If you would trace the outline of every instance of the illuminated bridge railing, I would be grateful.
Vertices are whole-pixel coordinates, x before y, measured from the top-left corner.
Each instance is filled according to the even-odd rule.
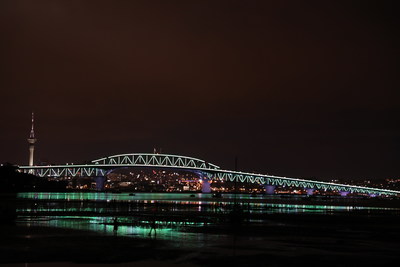
[[[158,154],[121,154],[94,160],[90,164],[82,165],[33,166],[21,166],[19,167],[22,172],[29,173],[42,177],[88,177],[103,176],[115,169],[129,167],[143,167],[166,168],[188,170],[194,171],[202,174],[206,178],[214,180],[247,183],[256,183],[262,185],[267,185],[322,190],[366,194],[389,195],[400,196],[400,191],[396,191],[383,189],[341,184],[301,179],[250,173],[239,172],[227,170],[221,170],[218,166],[199,159],[189,157],[172,155]]]
[[[266,175],[260,174],[237,172],[226,170],[212,170],[206,173],[207,178],[213,180],[237,182],[248,183],[255,183],[263,185],[271,185],[285,187],[291,187],[309,189],[314,189],[328,191],[347,192],[352,193],[386,195],[391,195],[396,196],[400,195],[400,191],[366,187],[352,185],[340,184],[325,182],[301,179],[284,177]]]
[[[172,166],[166,168],[173,168],[188,169],[202,173],[205,178],[212,180],[246,183],[254,183],[262,185],[270,185],[284,187],[291,187],[309,189],[314,189],[328,191],[346,192],[353,193],[368,194],[387,195],[400,196],[400,192],[391,190],[350,185],[340,184],[325,182],[301,179],[275,176],[259,174],[239,172],[216,169],[203,169]],[[95,164],[93,165],[70,165],[48,166],[36,166],[32,167],[26,166],[21,166],[20,169],[26,173],[31,173],[41,177],[86,177],[105,176],[109,170],[127,167],[131,167],[134,165],[119,164],[106,165]],[[146,165],[135,165],[137,167],[146,167]]]
[[[93,164],[106,165],[111,165],[142,166],[165,167],[180,167],[185,168],[208,169],[219,169],[220,167],[216,165],[212,164],[200,159],[190,157],[173,155],[159,154],[148,154],[139,153],[135,154],[126,154],[116,155],[95,160],[92,161]]]
[[[90,164],[80,165],[62,165],[40,166],[20,166],[21,171],[39,176],[40,177],[84,177],[103,176],[114,169],[126,167],[144,167],[167,168],[185,169],[194,170],[214,170],[219,169],[219,166],[207,162],[203,160],[191,157],[173,155],[157,154],[136,153],[134,154],[126,154],[116,155],[94,160]]]
[[[40,177],[91,177],[102,176],[106,175],[106,170],[98,168],[85,165],[61,165],[57,166],[33,166],[35,167],[20,166],[20,170],[23,172],[33,174]]]

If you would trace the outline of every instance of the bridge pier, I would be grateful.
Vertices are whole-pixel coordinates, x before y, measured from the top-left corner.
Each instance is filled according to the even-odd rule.
[[[209,180],[205,178],[201,179],[202,183],[201,181],[202,185],[202,193],[211,193],[211,189],[210,180]]]
[[[312,196],[314,193],[315,189],[311,188],[307,188],[306,191],[307,196]]]
[[[96,176],[98,177],[94,177],[94,178],[96,185],[96,191],[104,191],[104,187],[106,179],[106,177],[102,176]]]
[[[265,192],[267,195],[271,195],[275,194],[275,192],[276,186],[272,185],[264,185],[265,191]]]

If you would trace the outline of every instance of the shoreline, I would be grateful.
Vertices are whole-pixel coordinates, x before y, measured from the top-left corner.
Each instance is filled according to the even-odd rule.
[[[236,199],[243,209],[235,209],[234,198],[204,198],[181,195],[176,199],[150,201],[139,199],[138,195],[118,200],[44,199],[18,198],[14,195],[1,196],[2,204],[15,212],[15,223],[0,224],[0,264],[17,264],[26,262],[39,264],[61,263],[67,265],[76,263],[85,264],[116,264],[137,265],[156,264],[190,266],[218,266],[228,264],[234,265],[259,266],[260,262],[275,266],[289,266],[304,262],[311,266],[320,266],[322,260],[325,266],[343,266],[343,260],[348,265],[378,266],[395,264],[400,258],[400,211],[397,200],[381,199],[341,199],[332,204],[320,199],[252,197]],[[289,205],[311,207],[311,211],[303,213],[298,211],[288,214],[279,209],[280,205]],[[322,204],[321,209],[328,210],[336,205],[343,206],[344,202],[350,205],[356,204],[364,208],[333,209],[328,213],[314,213],[313,208]],[[153,221],[157,221],[157,235],[148,236]],[[113,222],[114,217],[118,217],[118,228]],[[273,205],[278,205],[277,211],[273,211]],[[363,207],[372,205],[381,207],[375,208]],[[110,194],[111,197],[122,196]]]
[[[196,206],[200,201],[202,205],[208,205],[211,203],[241,203],[246,204],[250,203],[265,204],[276,204],[299,205],[311,205],[334,206],[354,207],[389,208],[400,209],[400,199],[382,198],[345,197],[325,197],[315,196],[308,197],[293,195],[294,196],[280,195],[258,195],[254,197],[244,198],[224,197],[224,194],[221,198],[207,197],[197,197],[195,193],[193,198],[188,194],[182,193],[178,194],[182,196],[187,195],[187,197],[181,198],[157,199],[151,200],[152,201],[161,204],[175,201],[176,202],[186,202],[185,205],[190,205],[194,202]],[[16,199],[16,201],[50,202],[61,202],[65,201],[72,202],[105,202],[109,201],[122,203],[127,202],[135,202],[139,203],[148,201],[151,199],[140,199],[138,196],[149,193],[136,193],[131,196],[127,193],[124,194],[129,195],[129,199],[51,199],[27,198],[17,197],[17,194],[13,195],[9,194],[9,195],[0,194],[0,199]],[[110,195],[121,196],[121,193],[105,193],[97,192],[100,194],[106,194]],[[170,194],[168,193],[151,193],[152,194]],[[54,192],[50,192],[47,194],[54,194]],[[77,194],[82,192],[73,192]],[[36,192],[28,192],[34,194]],[[90,192],[91,194],[95,192]]]
[[[216,266],[224,264],[259,266],[262,259],[268,259],[268,265],[277,266],[286,266],[305,261],[310,257],[313,259],[309,266],[318,266],[329,257],[330,262],[324,262],[324,266],[343,266],[343,259],[347,260],[345,267],[359,263],[365,266],[378,266],[394,264],[400,258],[400,232],[398,228],[400,216],[371,217],[366,214],[362,216],[353,213],[349,215],[277,214],[271,215],[268,222],[248,224],[224,224],[216,226],[194,227],[183,227],[181,231],[201,236],[201,241],[196,238],[185,240],[163,240],[152,237],[125,235],[108,235],[93,231],[41,226],[32,226],[10,225],[1,227],[0,254],[0,264],[37,263],[63,262],[67,264],[79,263],[84,264],[145,264],[149,262],[185,266]]]

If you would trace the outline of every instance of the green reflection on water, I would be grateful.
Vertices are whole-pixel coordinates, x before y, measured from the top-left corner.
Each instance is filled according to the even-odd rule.
[[[134,238],[153,238],[170,241],[174,241],[173,244],[175,247],[186,246],[202,246],[201,244],[197,244],[198,241],[220,241],[226,235],[212,234],[205,235],[201,233],[193,233],[182,231],[182,227],[198,227],[203,226],[203,224],[197,223],[184,223],[170,224],[160,221],[156,221],[156,236],[154,232],[149,236],[151,221],[144,221],[136,222],[141,225],[125,225],[133,222],[132,219],[127,217],[118,217],[118,224],[117,231],[114,225],[114,217],[98,217],[76,216],[53,216],[29,217],[20,216],[17,221],[18,224],[31,226],[52,227],[88,231],[92,231],[99,234],[105,235],[124,236]]]
[[[48,200],[96,200],[109,201],[113,200],[118,201],[141,200],[157,201],[168,200],[180,200],[192,198],[194,199],[209,200],[213,200],[213,194],[205,194],[199,193],[195,194],[183,193],[136,193],[132,195],[132,193],[117,193],[95,192],[70,192],[66,193],[48,192],[21,192],[23,193],[18,193],[17,197],[22,198]],[[237,194],[236,197],[238,200],[255,199],[259,199],[247,194]],[[281,197],[277,195],[260,195],[260,197],[271,199],[278,199]],[[223,198],[219,200],[231,199],[235,198],[235,194],[223,194]],[[298,195],[294,195],[290,198],[304,198],[305,196]]]
[[[243,209],[253,214],[283,213],[325,213],[331,211],[344,212],[348,211],[365,210],[392,210],[388,208],[364,207],[342,206],[316,205],[304,205],[282,204],[258,203],[250,203],[243,206]],[[118,212],[118,209],[112,210],[103,208],[91,207],[66,207],[40,206],[35,207],[25,207],[17,208],[16,211],[25,213],[50,212],[93,212],[101,214],[106,213],[111,211]],[[230,211],[229,207],[221,210],[219,212],[225,213]],[[198,212],[202,212],[202,208],[203,207],[199,206],[196,208]],[[183,208],[181,209],[176,209],[176,211],[180,211],[184,210]]]
[[[224,194],[224,199],[213,199],[211,194],[195,194],[194,198],[188,194],[166,193],[137,193],[133,195],[125,193],[72,192],[74,193],[18,193],[17,198],[28,200],[20,202],[16,210],[19,215],[17,223],[25,225],[52,227],[90,231],[100,234],[124,236],[135,238],[148,238],[151,224],[149,215],[154,216],[152,209],[156,206],[155,203],[163,203],[157,207],[160,215],[157,225],[157,239],[170,240],[176,246],[198,246],[208,241],[218,242],[227,237],[223,235],[186,232],[187,227],[204,227],[206,220],[200,222],[195,219],[201,217],[200,221],[208,216],[217,218],[221,215],[226,219],[234,206],[233,194]],[[302,214],[330,214],[336,212],[349,212],[359,210],[394,210],[389,208],[350,206],[344,206],[326,205],[273,203],[257,202],[255,198],[248,195],[237,195],[238,203],[243,211],[253,214],[271,214],[276,213],[291,214],[295,213]],[[167,222],[169,214],[179,214],[181,221]],[[260,216],[255,216],[249,221],[264,223],[269,218]],[[118,216],[118,227],[117,232],[113,223],[114,216]],[[263,199],[279,199],[279,196],[263,196]],[[298,199],[303,198],[296,196],[291,199]]]
[[[53,203],[53,205],[46,205],[40,204],[34,207],[18,207],[17,212],[54,212],[58,211],[75,212],[94,212],[98,213],[115,212],[127,212],[142,211],[134,205],[140,203],[145,205],[148,204],[161,203],[171,205],[171,211],[196,211],[201,212],[205,211],[212,212],[229,212],[234,204],[233,200],[234,194],[224,194],[224,199],[213,199],[211,194],[196,194],[191,198],[189,194],[175,193],[137,193],[133,195],[126,193],[77,192],[63,193],[40,193],[29,192],[25,193],[18,193],[17,197],[23,199],[37,200],[46,201],[55,201],[62,204]],[[324,205],[316,205],[268,203],[253,201],[255,198],[247,194],[238,194],[238,202],[244,209],[253,214],[261,213],[317,213],[342,212],[360,210],[392,210],[391,208],[350,206]],[[132,203],[132,206],[117,205],[110,207],[106,207],[99,205],[87,204],[90,202],[91,202]],[[279,199],[279,196],[263,196],[267,199]],[[298,196],[294,196],[293,199],[298,199],[303,197]],[[81,204],[68,204],[71,202],[79,203]],[[247,199],[246,203],[239,201]],[[174,206],[179,204],[180,206]]]

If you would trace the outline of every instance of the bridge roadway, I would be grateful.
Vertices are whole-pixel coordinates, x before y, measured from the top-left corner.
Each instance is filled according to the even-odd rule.
[[[400,191],[350,185],[311,180],[260,174],[219,169],[220,167],[200,159],[185,156],[161,154],[155,154],[135,153],[133,154],[124,154],[116,155],[94,160],[89,164],[52,165],[44,166],[18,166],[22,172],[31,173],[40,177],[104,177],[109,173],[116,169],[130,167],[144,167],[187,170],[196,172],[202,175],[203,179],[249,183],[256,183],[261,185],[270,186],[294,187],[315,190],[337,191],[343,193],[355,193],[375,195],[400,196]]]

